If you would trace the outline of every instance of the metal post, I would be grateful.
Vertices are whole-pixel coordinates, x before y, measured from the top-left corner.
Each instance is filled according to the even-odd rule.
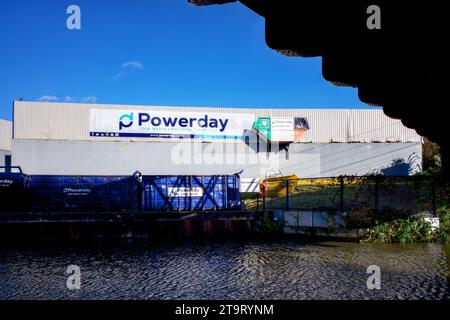
[[[170,206],[168,194],[169,187],[168,184],[168,179],[164,179],[166,180],[166,184],[165,184],[166,186],[165,191],[166,189],[165,200],[164,198],[167,207],[166,210],[168,213],[170,210]]]
[[[264,191],[263,195],[262,204],[262,209],[264,213],[266,210],[266,196]]]
[[[193,186],[192,181],[192,176],[190,176],[188,177],[189,185],[189,189],[191,190],[193,189],[192,184]],[[192,197],[189,197],[189,203],[188,207],[191,212],[192,209]]]
[[[242,203],[240,193],[240,178],[236,175],[234,175],[233,185],[235,190],[235,198],[233,199],[238,199],[239,201],[239,210],[242,210]]]
[[[340,207],[342,213],[344,210],[344,179],[341,175],[340,180]]]
[[[287,180],[285,181],[286,185],[286,209],[288,212],[289,208],[289,180]]]
[[[5,173],[11,173],[12,163],[11,159],[11,155],[5,155]]]
[[[216,200],[215,192],[217,181],[217,176],[213,176],[213,198],[216,203],[215,199]],[[213,209],[215,212],[218,209],[215,203],[214,202]]]
[[[228,185],[227,176],[224,175],[223,177],[224,185],[223,200],[224,205],[223,205],[222,209],[228,209]]]
[[[177,202],[178,212],[180,212],[180,201],[181,197],[177,197]],[[176,180],[180,180],[181,178],[181,186],[185,186],[183,184],[184,181],[183,180],[184,177],[180,177]],[[190,193],[190,190],[189,191]]]
[[[259,203],[260,195],[258,192],[257,196],[256,211],[259,212]]]

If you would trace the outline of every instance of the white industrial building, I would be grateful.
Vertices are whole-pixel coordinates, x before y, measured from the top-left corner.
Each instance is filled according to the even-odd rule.
[[[79,175],[128,175],[138,170],[147,175],[169,175],[230,174],[240,172],[244,182],[274,175],[286,175],[295,174],[300,177],[325,177],[383,172],[390,175],[403,175],[412,174],[421,170],[422,154],[422,138],[413,130],[404,127],[400,121],[389,118],[380,109],[297,109],[178,107],[33,102],[15,101],[13,107],[12,165],[19,165],[26,174]],[[254,121],[261,117],[301,117],[306,119],[310,127],[298,141],[279,147],[274,143],[269,145],[259,137],[252,128]]]
[[[11,163],[11,151],[12,131],[12,122],[3,120],[0,120],[0,166],[10,165]]]

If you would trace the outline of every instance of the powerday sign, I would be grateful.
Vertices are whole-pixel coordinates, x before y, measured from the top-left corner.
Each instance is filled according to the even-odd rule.
[[[159,111],[135,110],[103,109],[90,109],[90,137],[133,137],[156,138],[182,138],[208,140],[223,139],[240,139],[243,135],[245,130],[252,127],[256,117],[252,114],[240,114],[197,112],[181,112]]]
[[[203,188],[199,187],[169,187],[168,190],[168,197],[202,197],[204,192]]]

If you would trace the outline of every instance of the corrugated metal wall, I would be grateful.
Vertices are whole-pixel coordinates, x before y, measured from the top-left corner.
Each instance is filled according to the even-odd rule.
[[[0,150],[4,150],[9,151],[11,150],[12,130],[12,122],[3,120],[0,120]]]
[[[60,103],[15,101],[14,106],[14,139],[67,140],[104,140],[108,141],[115,140],[138,141],[162,141],[157,138],[130,138],[90,137],[89,132],[90,118],[90,109],[98,108],[152,111],[150,110],[167,111],[199,112],[248,113],[253,113],[257,117],[267,116],[290,117],[294,116],[307,117],[311,128],[301,139],[306,143],[355,142],[421,142],[421,138],[414,130],[406,128],[400,121],[385,116],[382,110],[370,109],[262,109],[184,107],[118,105]]]

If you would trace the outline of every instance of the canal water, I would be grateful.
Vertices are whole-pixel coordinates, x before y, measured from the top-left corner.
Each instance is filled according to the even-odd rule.
[[[289,240],[275,241],[192,241],[145,243],[131,243],[111,245],[67,246],[26,246],[16,247],[1,245],[0,250],[0,299],[449,299],[450,246],[435,244],[389,245],[328,242],[302,242]],[[378,265],[381,271],[381,289],[368,290],[366,281],[369,276],[366,272],[369,265]],[[81,289],[69,290],[66,285],[68,275],[66,271],[69,265],[80,266]]]

